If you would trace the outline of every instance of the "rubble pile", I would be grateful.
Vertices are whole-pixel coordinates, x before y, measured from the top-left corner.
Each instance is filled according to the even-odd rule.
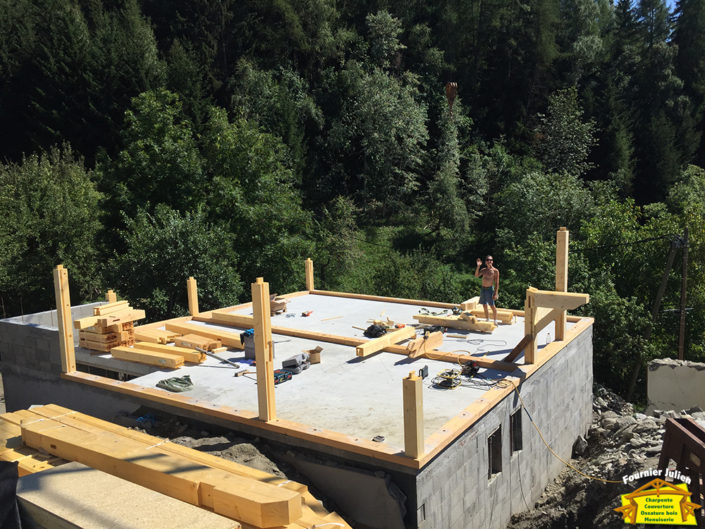
[[[602,386],[595,386],[593,394],[593,419],[586,439],[579,437],[574,444],[571,464],[584,473],[594,477],[620,481],[620,484],[606,483],[583,476],[568,467],[549,485],[531,510],[514,516],[508,527],[512,529],[605,528],[624,528],[622,517],[612,509],[620,506],[620,494],[627,494],[645,482],[622,484],[622,477],[643,470],[657,468],[662,442],[666,418],[690,417],[705,427],[705,412],[699,408],[677,411],[654,411],[652,415],[635,412],[633,406]]]

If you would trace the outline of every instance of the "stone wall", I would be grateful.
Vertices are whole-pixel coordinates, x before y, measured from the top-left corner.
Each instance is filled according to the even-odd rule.
[[[520,408],[520,402],[514,392],[476,423],[460,438],[443,452],[417,476],[417,527],[424,529],[444,528],[449,529],[473,528],[496,529],[505,527],[512,514],[530,508],[546,486],[564,467],[563,463],[553,456],[540,439],[526,412],[522,412],[522,450],[510,454],[510,415]],[[592,419],[592,326],[543,366],[518,388],[529,412],[546,439],[561,457],[569,459],[573,444],[577,437],[586,433]],[[502,471],[488,478],[488,437],[501,425]]]

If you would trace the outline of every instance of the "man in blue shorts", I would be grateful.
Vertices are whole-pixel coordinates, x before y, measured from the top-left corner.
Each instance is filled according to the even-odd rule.
[[[499,270],[493,266],[493,259],[491,255],[487,255],[485,259],[486,266],[481,269],[482,261],[479,257],[476,261],[477,266],[474,276],[482,278],[482,285],[480,299],[479,303],[483,305],[485,316],[489,322],[488,304],[492,307],[495,326],[497,323],[497,311],[495,303],[498,296],[499,286]]]

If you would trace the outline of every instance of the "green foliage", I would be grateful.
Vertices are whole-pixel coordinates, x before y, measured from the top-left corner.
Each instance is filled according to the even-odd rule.
[[[0,310],[14,313],[46,310],[55,305],[51,270],[58,264],[63,264],[71,270],[71,285],[74,303],[89,300],[96,296],[101,286],[99,277],[96,238],[100,225],[99,194],[89,172],[84,168],[83,161],[75,156],[68,145],[61,148],[53,147],[49,152],[30,155],[19,163],[0,164],[0,216],[3,220],[0,224],[0,296],[3,305]]]
[[[389,68],[393,63],[400,64],[398,53],[406,47],[400,43],[398,38],[402,31],[401,21],[395,18],[386,11],[380,11],[374,14],[368,14],[366,21],[369,33],[370,51],[370,55],[373,62],[377,65],[383,68]]]
[[[580,176],[591,167],[587,160],[590,150],[596,142],[594,137],[595,125],[592,121],[583,121],[583,113],[577,101],[577,91],[574,87],[556,92],[550,96],[548,108],[546,114],[538,114],[539,124],[535,131],[535,152],[548,171]]]
[[[206,124],[203,139],[204,168],[211,183],[207,200],[211,220],[225,224],[241,252],[240,259],[241,276],[248,282],[260,276],[267,278],[273,291],[286,291],[301,288],[303,271],[302,262],[309,252],[310,244],[307,240],[311,216],[302,209],[300,195],[295,186],[295,176],[288,163],[288,151],[278,138],[262,131],[244,118],[229,122],[225,110],[213,107]]]
[[[120,285],[118,292],[135,306],[146,310],[149,321],[157,321],[187,313],[187,298],[186,281],[189,276],[197,278],[200,309],[207,310],[236,304],[242,292],[242,283],[236,269],[237,257],[235,253],[232,236],[222,229],[207,222],[205,214],[201,209],[191,213],[179,213],[162,204],[156,207],[153,215],[141,209],[134,217],[125,219],[126,229],[121,232],[126,250],[115,256],[110,264],[113,272],[113,284]]]

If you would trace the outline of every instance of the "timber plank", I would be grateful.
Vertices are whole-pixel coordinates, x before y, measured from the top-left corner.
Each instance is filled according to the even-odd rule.
[[[476,317],[471,317],[471,319],[467,319],[457,316],[437,316],[418,314],[413,316],[413,318],[421,323],[433,325],[437,325],[445,327],[466,330],[477,331],[485,333],[492,333],[496,327],[492,322],[486,322],[476,321]]]
[[[170,368],[174,369],[182,366],[184,362],[183,356],[141,349],[135,349],[130,347],[118,346],[111,349],[112,356],[119,359],[131,361],[144,364]]]
[[[244,346],[241,342],[239,333],[235,333],[222,330],[210,329],[204,326],[189,324],[187,320],[181,323],[171,322],[167,322],[164,324],[167,330],[184,334],[195,333],[209,338],[218,339],[225,345],[229,347],[234,347],[240,349],[244,349]]]
[[[356,347],[356,355],[362,357],[370,355],[383,349],[389,345],[393,345],[405,340],[415,337],[416,333],[416,329],[412,327],[404,327],[389,333],[361,344]]]
[[[124,310],[129,308],[128,300],[123,300],[105,304],[102,305],[93,309],[94,316],[102,316],[110,314]]]
[[[172,355],[181,356],[186,362],[195,363],[201,363],[205,361],[206,355],[195,350],[182,347],[161,344],[157,344],[146,342],[136,342],[133,347],[140,350],[160,352]]]

